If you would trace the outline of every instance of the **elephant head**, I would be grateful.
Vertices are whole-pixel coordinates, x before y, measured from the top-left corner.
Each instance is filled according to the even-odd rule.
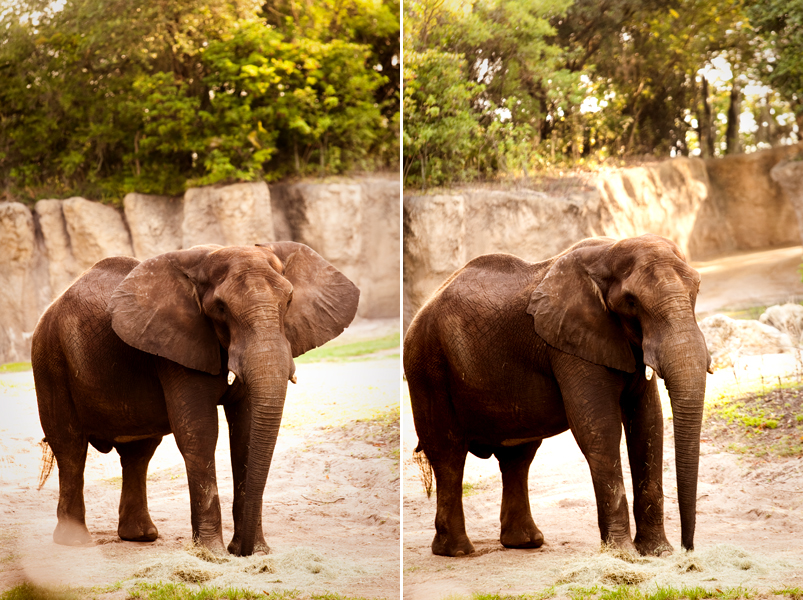
[[[703,336],[696,322],[694,309],[700,282],[700,275],[687,264],[681,250],[671,241],[656,235],[644,235],[617,242],[608,238],[589,239],[577,244],[558,256],[531,295],[527,312],[533,316],[536,333],[553,347],[596,364],[630,373],[649,367],[666,382],[673,413],[678,496],[681,520],[681,544],[686,549],[692,549],[696,514],[696,496],[700,437],[707,370],[710,372],[710,359]]]
[[[225,367],[236,375],[250,400],[252,416],[245,491],[243,536],[240,554],[251,555],[261,512],[262,498],[279,428],[288,380],[294,376],[293,358],[339,335],[355,316],[360,291],[342,274],[306,245],[292,242],[277,242],[262,246],[246,247],[201,246],[169,253],[146,260],[134,268],[114,291],[108,307],[114,331],[124,342],[142,351],[163,357],[189,368],[225,378]]]

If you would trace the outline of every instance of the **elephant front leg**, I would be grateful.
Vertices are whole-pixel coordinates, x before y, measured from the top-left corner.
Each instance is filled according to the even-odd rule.
[[[123,444],[117,444],[116,448],[120,457],[123,473],[123,483],[119,511],[118,534],[121,539],[129,541],[151,542],[157,539],[158,531],[149,514],[148,508],[146,479],[148,464],[158,446],[162,441],[161,437],[140,440]]]
[[[499,462],[503,483],[503,493],[501,511],[501,533],[500,540],[503,546],[510,548],[538,548],[544,543],[544,536],[534,523],[531,513],[528,492],[528,474],[530,465],[538,448],[541,444],[541,440],[517,446],[498,448],[494,452]]]
[[[656,381],[654,377],[650,382],[644,382],[647,388],[641,393],[626,394],[622,403],[622,417],[626,438],[634,492],[634,515],[636,526],[635,546],[642,555],[660,555],[673,552],[673,548],[666,538],[664,523],[664,499],[662,487],[663,440],[663,416]]]
[[[220,503],[216,480],[215,453],[218,431],[217,397],[213,377],[197,372],[193,372],[163,358],[159,365],[159,375],[164,390],[169,421],[178,447],[185,461],[190,496],[192,533],[193,541],[217,554],[226,554],[226,549],[223,543]]]
[[[228,551],[233,554],[239,556],[241,547],[245,521],[244,510],[245,506],[248,451],[250,440],[250,424],[252,419],[249,400],[244,394],[240,395],[232,394],[232,398],[224,406],[229,429],[230,449],[234,485],[233,506],[234,534],[232,540],[228,546]],[[260,513],[255,534],[254,551],[269,553],[270,549],[265,539],[262,524],[262,518]]]
[[[628,506],[621,467],[620,446],[622,427],[619,401],[624,388],[622,380],[606,368],[564,354],[564,359],[556,363],[554,367],[563,397],[570,428],[589,465],[597,504],[598,521],[602,542],[627,551],[636,552],[631,535]]]

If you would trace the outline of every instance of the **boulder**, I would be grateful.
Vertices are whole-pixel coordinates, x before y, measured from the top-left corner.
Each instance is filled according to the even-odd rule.
[[[755,320],[736,320],[721,314],[715,314],[700,321],[699,326],[705,337],[707,346],[712,359],[712,368],[717,369],[732,366],[738,357],[749,355],[776,354],[793,351],[794,346],[789,336],[775,328]]]
[[[363,178],[344,182],[306,182],[275,185],[270,188],[276,229],[278,239],[290,239],[307,244],[351,279],[361,289],[360,302],[357,315],[363,318],[398,317],[400,301],[399,284],[400,266],[399,249],[400,185],[397,178]]]
[[[793,160],[783,160],[777,164],[771,169],[770,174],[772,180],[778,184],[786,197],[793,207],[796,217],[795,224],[798,230],[800,238],[803,239],[803,160],[796,156]]]
[[[110,206],[78,197],[74,197],[63,201],[62,208],[70,245],[76,264],[81,272],[91,267],[99,260],[112,256],[133,256],[133,250],[128,229],[120,211]]]
[[[466,227],[465,200],[462,195],[433,195],[429,196],[410,196],[404,198],[403,213],[403,230],[404,234],[403,263],[405,290],[404,323],[405,331],[415,314],[432,292],[438,288],[447,277],[467,261],[464,243]]]
[[[709,182],[709,195],[700,213],[693,234],[695,241],[691,246],[692,256],[695,260],[702,260],[739,250],[752,250],[801,244],[801,236],[795,211],[790,200],[772,175],[772,169],[782,161],[796,155],[803,150],[803,144],[799,143],[745,154],[738,154],[704,160]]]
[[[708,195],[709,181],[704,161],[697,158],[677,158],[647,165],[604,172],[598,178],[597,185],[600,206],[599,229],[603,235],[618,239],[652,233],[666,237],[676,242],[688,257],[692,243],[693,233],[698,220],[698,214]]]
[[[269,188],[265,182],[255,182],[218,186],[212,186],[188,189],[184,195],[181,248],[185,248],[205,244],[234,245],[251,245],[261,242],[276,241],[273,226]]]
[[[126,220],[131,234],[134,257],[143,260],[161,254],[181,249],[182,245],[182,224],[184,215],[182,199],[165,196],[158,196],[135,193],[128,193],[123,201]]]
[[[50,289],[41,245],[36,236],[33,215],[25,205],[15,202],[0,202],[0,287],[0,315],[2,319],[0,326],[0,363],[28,360],[30,353],[30,338],[41,313],[50,301]]]
[[[35,205],[34,210],[37,215],[47,259],[51,292],[54,298],[62,293],[78,276],[82,270],[74,257],[63,211],[63,200],[40,200]]]
[[[369,179],[361,181],[363,204],[363,223],[360,276],[361,299],[363,306],[360,316],[366,318],[398,318],[401,298],[400,293],[401,261],[400,248],[400,184],[398,179]]]
[[[796,345],[800,345],[803,337],[803,305],[792,303],[770,306],[759,318],[759,322],[773,327],[788,335],[792,342]]]

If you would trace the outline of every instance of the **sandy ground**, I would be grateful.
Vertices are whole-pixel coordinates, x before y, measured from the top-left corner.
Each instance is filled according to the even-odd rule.
[[[469,597],[472,593],[536,593],[554,586],[558,597],[567,597],[572,588],[638,583],[645,590],[668,585],[723,589],[741,586],[762,591],[803,585],[803,459],[760,460],[723,451],[703,434],[694,554],[680,553],[680,528],[676,491],[671,419],[666,418],[664,464],[666,534],[677,551],[668,558],[642,559],[632,563],[601,553],[595,501],[588,466],[569,432],[544,441],[534,461],[528,478],[533,517],[547,540],[542,548],[534,550],[507,550],[499,542],[499,515],[501,500],[501,480],[496,459],[484,460],[468,455],[464,479],[473,489],[464,498],[467,532],[477,551],[473,556],[458,559],[433,556],[429,548],[434,534],[435,494],[428,500],[411,456],[417,442],[406,387],[402,397],[403,461],[403,575],[405,600],[428,600]],[[797,270],[803,251],[798,247],[752,254],[745,253],[719,261],[695,265],[704,276],[697,310],[708,315],[722,308],[737,308],[803,297],[803,288]],[[792,376],[800,368],[792,355],[744,358],[737,366],[708,376],[707,400],[753,388],[762,382]],[[625,449],[621,447],[630,506],[632,495]],[[665,416],[671,415],[664,392]]]
[[[701,275],[702,281],[697,304],[697,313],[701,318],[722,310],[734,310],[753,306],[768,305],[803,300],[803,285],[799,270],[803,257],[803,249],[799,246],[788,247],[757,252],[742,252],[712,261],[692,263]]]
[[[263,518],[265,533],[272,552],[268,557],[233,558],[221,565],[204,561],[185,551],[191,538],[189,498],[183,461],[171,435],[164,439],[149,466],[148,497],[152,517],[160,532],[160,539],[150,544],[123,542],[116,535],[121,470],[116,452],[104,456],[90,447],[85,476],[86,521],[96,544],[78,548],[58,546],[52,540],[58,494],[58,478],[55,470],[42,490],[37,490],[41,453],[38,443],[43,436],[39,423],[31,372],[0,375],[0,591],[25,581],[102,589],[123,579],[123,589],[100,597],[126,598],[125,590],[138,581],[196,582],[222,587],[235,586],[267,591],[296,589],[301,593],[335,593],[372,598],[399,597],[400,545],[398,429],[357,421],[378,416],[399,408],[399,359],[390,357],[357,362],[298,364],[298,384],[289,386],[282,427],[264,497]],[[220,409],[221,429],[217,447],[217,472],[226,544],[232,537],[232,482],[225,417]],[[398,327],[398,321],[375,322],[363,321],[344,334],[345,340],[382,335]]]

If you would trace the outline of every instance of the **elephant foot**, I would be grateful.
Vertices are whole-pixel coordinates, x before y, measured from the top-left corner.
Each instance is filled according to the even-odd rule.
[[[264,538],[264,535],[260,535],[261,539],[256,539],[252,555],[266,555],[272,553]],[[237,556],[241,556],[241,540],[239,535],[235,535],[228,546],[228,552],[233,555]]]
[[[58,522],[53,534],[53,538],[54,542],[61,545],[76,546],[88,545],[92,543],[92,538],[85,524],[71,521],[65,521],[63,520]]]
[[[656,538],[642,539],[637,535],[634,541],[635,547],[640,554],[644,556],[653,556],[662,557],[667,556],[673,553],[674,549],[664,535]]]
[[[466,556],[475,552],[474,546],[465,534],[455,539],[451,539],[443,534],[436,534],[432,544],[432,552],[436,555],[454,557]]]
[[[503,528],[500,538],[501,544],[507,548],[523,549],[532,548],[538,548],[542,546],[544,542],[544,536],[531,519],[529,523],[523,526],[511,526]]]
[[[144,518],[136,519],[131,518],[125,519],[121,519],[118,525],[118,534],[120,538],[127,541],[144,542],[154,542],[158,537],[158,529],[147,514]]]

